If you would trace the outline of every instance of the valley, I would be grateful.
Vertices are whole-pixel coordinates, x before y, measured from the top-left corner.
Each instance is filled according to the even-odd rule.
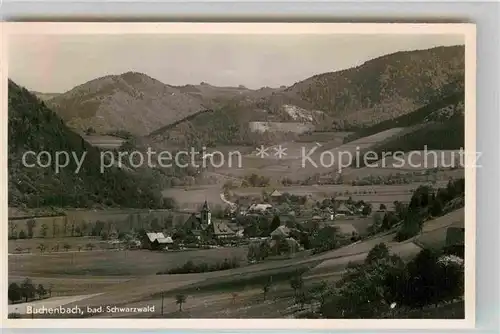
[[[450,46],[389,54],[342,71],[316,74],[288,86],[254,89],[207,84],[168,85],[146,74],[133,71],[100,77],[58,94],[33,93],[9,80],[9,205],[8,232],[9,313],[11,317],[162,318],[378,318],[450,312],[459,318],[463,311],[463,260],[465,220],[464,113],[464,46]],[[58,151],[87,152],[81,173],[22,165],[22,152],[27,149],[52,153]],[[97,309],[103,305],[116,306],[119,311],[57,315],[29,315],[27,309],[40,306]],[[446,272],[461,272],[449,278],[453,289],[436,278],[436,295],[424,296],[408,288],[419,284],[422,275]],[[138,156],[151,149],[183,155],[172,167],[148,166]],[[103,172],[103,151],[114,155],[138,153],[123,166],[111,165]],[[403,306],[391,312],[389,296]],[[206,154],[191,159],[188,153],[191,148]],[[408,279],[402,285],[386,283],[398,277]],[[231,163],[218,164],[228,156]],[[442,264],[450,259],[460,264]],[[132,311],[144,307],[148,312]]]

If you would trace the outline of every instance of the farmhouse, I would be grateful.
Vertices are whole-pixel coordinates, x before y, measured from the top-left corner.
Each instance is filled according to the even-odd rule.
[[[342,203],[342,204],[338,205],[340,206],[334,211],[336,211],[336,215],[352,215],[352,211],[349,208],[348,209],[346,205]]]
[[[237,236],[236,234],[228,225],[221,221],[216,221],[211,224],[208,228],[208,233],[210,233],[211,234],[213,238],[221,240],[222,239],[229,239],[234,238]]]
[[[288,237],[290,234],[290,229],[283,225],[282,225],[278,227],[273,231],[270,234],[271,237]]]
[[[281,200],[283,195],[282,194],[282,193],[277,190],[274,190],[270,195],[270,197],[271,201],[275,203],[279,203]]]
[[[248,211],[253,212],[258,212],[262,213],[266,211],[271,209],[272,207],[272,205],[270,204],[254,204],[249,207]]]
[[[143,235],[142,239],[142,243],[141,241],[142,248],[153,250],[165,249],[168,245],[172,245],[173,241],[171,237],[165,237],[163,233],[159,232],[155,233],[156,232],[147,232]]]
[[[335,202],[340,204],[345,203],[347,203],[349,201],[349,197],[345,196],[338,196],[334,198],[334,200]]]

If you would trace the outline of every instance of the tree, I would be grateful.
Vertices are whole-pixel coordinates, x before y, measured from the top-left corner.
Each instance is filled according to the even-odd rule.
[[[436,302],[439,298],[439,287],[438,282],[440,274],[440,270],[438,262],[438,257],[437,253],[429,249],[423,249],[416,257],[407,264],[407,276],[399,294],[398,298],[401,303],[413,307],[422,307],[431,303]]]
[[[372,211],[372,207],[371,204],[368,204],[364,206],[362,210],[362,215],[366,216],[370,215]]]
[[[408,239],[418,234],[421,230],[423,223],[422,215],[418,212],[412,211],[408,211],[404,220],[395,237],[395,241],[396,240],[400,242]]]
[[[18,238],[21,239],[26,239],[26,234],[24,230],[21,230],[19,233]]]
[[[370,264],[372,264],[379,260],[387,258],[389,255],[389,250],[386,244],[384,243],[380,243],[376,245],[369,251],[369,252],[365,260],[365,263]]]
[[[391,229],[394,225],[398,223],[399,221],[395,214],[392,212],[386,212],[382,221],[381,228],[382,230],[386,230]]]
[[[295,295],[295,303],[301,305],[299,306],[303,309],[305,304],[309,302],[310,302],[310,298],[305,291],[300,291],[299,293]]]
[[[263,293],[263,297],[264,301],[266,300],[268,292],[269,292],[272,285],[272,277],[271,275],[263,285],[262,288]]]
[[[186,301],[187,297],[186,296],[182,294],[177,294],[175,298],[176,300],[176,304],[179,305],[179,311],[182,312],[182,306]]]
[[[28,238],[33,238],[34,234],[34,228],[36,224],[36,221],[33,219],[31,219],[26,222],[27,226],[28,233],[27,231]]]
[[[65,251],[69,251],[70,248],[71,250],[71,245],[67,243],[66,242],[63,246],[63,249],[64,247]]]
[[[48,226],[46,224],[42,224],[41,227],[40,234],[42,238],[45,238],[47,236]]]
[[[91,243],[87,243],[85,247],[86,247],[86,249],[91,251],[94,247],[95,246]]]
[[[294,295],[297,296],[297,291],[302,289],[304,284],[302,276],[298,272],[290,279],[290,283],[289,281],[291,287],[294,291]]]
[[[317,293],[318,291],[317,299],[319,300],[320,304],[320,308],[321,310],[324,306],[328,293],[328,284],[326,281],[322,280],[319,285]]]
[[[385,204],[381,203],[379,207],[379,210],[383,211],[381,210],[386,210],[387,208]]]
[[[17,301],[22,298],[21,290],[20,286],[16,283],[11,283],[8,288],[8,299],[13,303]]]
[[[36,290],[36,294],[38,295],[40,299],[44,299],[43,298],[47,293],[47,292],[42,284],[39,284]]]
[[[280,219],[278,215],[277,215],[275,216],[274,216],[271,222],[270,227],[270,232],[274,231],[277,228],[281,225],[281,223]]]
[[[435,199],[432,204],[430,211],[431,215],[435,217],[442,215],[443,211],[443,204],[441,200],[442,199],[436,198]]]
[[[234,305],[239,294],[236,292],[232,292],[232,304]]]
[[[67,217],[64,217],[63,228],[63,236],[66,236],[67,235],[67,231],[68,225]]]
[[[323,252],[337,248],[338,244],[338,231],[337,227],[331,226],[326,226],[318,231],[312,240],[311,245],[315,253]]]
[[[37,246],[37,249],[39,249],[41,254],[43,254],[46,249],[46,248],[45,244],[41,243]]]
[[[17,223],[16,223],[12,221],[9,222],[10,238],[14,239],[17,239]]]
[[[35,288],[32,282],[29,278],[27,278],[22,282],[21,287],[21,295],[25,300],[25,302],[28,302],[28,300],[33,298],[35,294]]]
[[[324,317],[329,318],[375,318],[380,316],[384,312],[389,309],[392,302],[390,285],[386,284],[387,279],[389,274],[396,272],[404,268],[404,262],[398,257],[394,255],[387,255],[382,245],[377,245],[372,252],[371,261],[366,261],[361,264],[349,264],[346,271],[343,275],[334,292],[328,296],[321,310]]]

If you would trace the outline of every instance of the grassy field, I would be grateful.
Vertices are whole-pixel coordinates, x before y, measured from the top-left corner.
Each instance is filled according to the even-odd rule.
[[[207,262],[212,263],[235,257],[239,259],[246,259],[247,247],[235,247],[218,249],[169,252],[154,252],[142,250],[116,251],[98,251],[59,253],[39,255],[9,255],[9,275],[18,276],[28,275],[34,277],[38,276],[45,277],[54,276],[59,277],[64,276],[69,278],[73,277],[110,276],[138,276],[153,275],[157,272],[183,265],[186,261],[191,260],[195,263]]]
[[[411,199],[412,191],[425,183],[411,183],[413,184],[393,185],[354,186],[348,185],[322,185],[304,186],[272,187],[266,188],[254,187],[233,189],[233,202],[239,197],[260,197],[264,189],[270,191],[276,189],[283,193],[288,193],[303,196],[309,196],[315,200],[321,200],[328,197],[348,196],[357,201],[363,200],[368,203],[371,203],[374,209],[378,209],[381,204],[383,204],[390,209],[394,206],[394,201],[407,202]],[[445,187],[448,181],[440,181],[433,186],[438,187]]]
[[[334,156],[335,160],[334,166],[338,166],[339,160],[344,164],[347,163],[339,157],[339,152],[349,153],[354,157],[357,150],[362,151],[391,138],[401,132],[403,128],[394,128],[371,136],[359,139],[347,144],[342,144],[343,135],[338,136],[326,141],[317,141],[306,142],[302,141],[290,142],[285,142],[270,146],[268,151],[269,155],[263,158],[256,155],[257,151],[254,151],[247,155],[243,156],[241,168],[221,168],[217,169],[217,173],[240,177],[254,173],[263,176],[269,177],[274,181],[280,180],[284,177],[288,177],[295,180],[304,179],[317,173],[325,173],[329,172],[336,167],[323,167],[320,162],[320,157],[323,152],[329,152]],[[302,166],[302,156],[307,155],[316,146],[316,150],[310,156],[319,166],[314,166],[308,163]],[[275,155],[275,148],[280,146],[286,149],[286,155],[279,160]]]
[[[221,200],[220,195],[222,191],[220,185],[208,185],[206,186],[197,186],[167,189],[162,192],[164,196],[174,198],[180,209],[196,210],[200,209],[206,199],[210,207],[219,206],[225,207],[226,204]]]
[[[117,149],[122,145],[125,140],[121,138],[112,136],[102,135],[84,135],[83,138],[89,143],[94,146],[98,147],[102,149]]]
[[[8,249],[9,253],[17,253],[16,250],[18,248],[22,249],[26,252],[30,252],[39,255],[40,251],[37,247],[41,244],[45,244],[47,254],[54,246],[59,245],[59,251],[61,252],[65,251],[62,245],[67,244],[71,246],[70,250],[77,251],[79,246],[83,248],[89,243],[93,244],[95,249],[109,249],[110,247],[108,243],[96,237],[62,237],[58,238],[40,238],[26,239],[8,240]],[[25,257],[29,255],[21,255]]]
[[[445,246],[446,242],[447,228],[451,225],[458,222],[464,222],[465,218],[465,213],[464,209],[459,209],[441,217],[425,222],[420,235],[416,237],[416,242],[424,247],[434,249],[439,249]]]
[[[92,281],[94,277],[85,276],[84,269],[90,268],[95,276],[96,285],[102,294],[74,303],[83,306],[115,305],[124,306],[135,306],[156,305],[156,314],[143,315],[149,317],[159,317],[161,302],[160,293],[164,292],[164,317],[220,317],[224,315],[228,317],[284,317],[294,302],[283,294],[290,293],[288,281],[291,274],[298,270],[305,272],[304,277],[307,284],[321,280],[337,280],[348,263],[363,261],[369,251],[377,244],[383,242],[387,244],[392,252],[408,259],[420,251],[420,247],[410,241],[400,243],[394,242],[394,233],[375,237],[324,253],[295,259],[285,259],[281,261],[269,261],[224,271],[181,275],[152,275],[156,271],[165,269],[168,264],[182,264],[186,260],[179,258],[180,254],[186,255],[196,262],[196,258],[207,261],[228,257],[228,251],[222,249],[207,251],[163,254],[146,251],[113,252],[102,252],[102,259],[98,259],[97,253],[91,254],[78,254],[80,258],[71,265],[71,273],[60,267],[68,266],[69,254],[64,254],[44,259],[45,266],[33,260],[41,256],[16,256],[26,262],[14,264],[9,256],[9,273],[11,277],[23,278],[23,270],[40,273],[40,277],[35,276],[33,280],[46,280],[50,273],[63,281],[57,284],[66,287],[68,281],[79,285],[79,293],[94,293],[92,282],[78,281],[88,279]],[[441,229],[448,224],[443,221],[451,221],[460,216],[460,212],[455,212],[444,218],[428,222],[425,227],[425,232]],[[273,287],[266,302],[262,298],[262,283],[273,276]],[[183,312],[179,313],[173,297],[181,292],[188,296]],[[114,278],[123,280],[112,284],[113,277],[103,275],[115,275],[118,271],[122,275]],[[242,248],[231,249],[244,256],[247,252]],[[129,314],[116,314],[115,317],[136,316]],[[90,284],[88,290],[81,290],[85,283]],[[238,293],[238,298],[233,301],[232,293]],[[279,306],[280,310],[271,310]]]

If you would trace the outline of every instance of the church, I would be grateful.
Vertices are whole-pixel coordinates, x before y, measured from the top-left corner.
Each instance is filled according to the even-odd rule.
[[[210,209],[206,200],[205,201],[199,214],[193,213],[186,221],[183,226],[184,230],[196,236],[199,240],[203,237],[213,238],[218,239],[227,239],[236,237],[236,233],[228,227],[228,225],[224,222],[219,220],[215,221],[212,221],[212,217]]]

